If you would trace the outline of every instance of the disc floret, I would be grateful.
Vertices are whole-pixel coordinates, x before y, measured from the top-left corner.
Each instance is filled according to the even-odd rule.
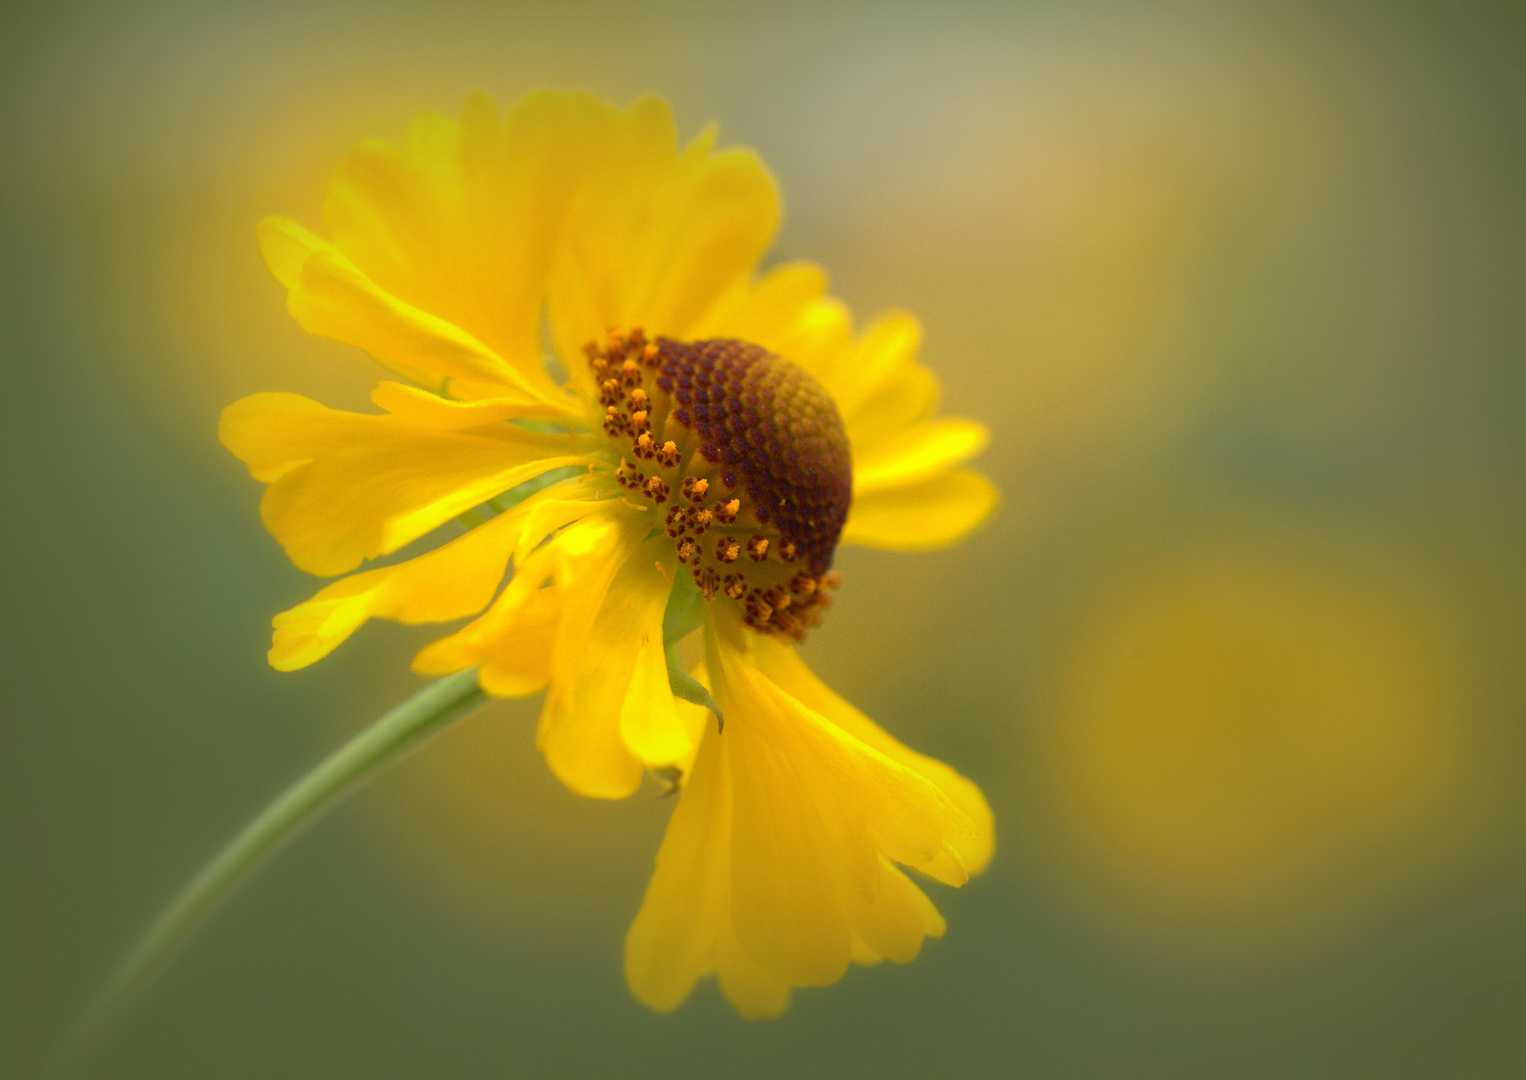
[[[800,367],[760,346],[733,338],[683,342],[661,337],[649,342],[639,327],[627,333],[612,330],[605,343],[589,342],[585,349],[604,410],[602,427],[618,460],[615,480],[638,496],[667,509],[662,526],[705,600],[724,597],[739,604],[745,624],[757,631],[800,639],[818,623],[841,579],[829,568],[852,498],[851,458],[845,429],[829,393]]]

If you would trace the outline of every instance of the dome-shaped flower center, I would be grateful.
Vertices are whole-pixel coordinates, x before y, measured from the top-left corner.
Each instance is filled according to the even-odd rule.
[[[852,474],[848,437],[833,400],[821,385],[797,365],[757,345],[729,338],[684,343],[661,337],[648,343],[639,329],[586,347],[605,411],[603,427],[620,457],[618,481],[665,510],[664,526],[706,600],[723,595],[742,605],[747,626],[800,639],[819,622],[839,579],[829,568],[851,502]]]

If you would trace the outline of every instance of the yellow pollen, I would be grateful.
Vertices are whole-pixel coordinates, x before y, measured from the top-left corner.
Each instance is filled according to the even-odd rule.
[[[741,507],[740,499],[734,498],[718,506],[715,511],[716,520],[725,525],[735,524]]]
[[[643,410],[638,410],[633,412],[630,418],[630,423],[632,430],[635,434],[639,435],[648,431],[649,427],[648,413]],[[610,412],[614,412],[613,407]]]
[[[668,485],[659,477],[654,476],[647,480],[644,489],[646,494],[656,502],[660,504],[666,499],[668,492]]]
[[[630,393],[630,403],[633,411],[646,412],[649,408],[650,404],[650,400],[645,390],[638,387]]]
[[[755,562],[761,562],[766,559],[769,547],[768,539],[760,535],[754,535],[749,540],[747,545],[749,557]]]
[[[685,537],[677,544],[677,557],[680,562],[686,563],[696,556],[698,550],[697,545],[692,539]]]
[[[683,493],[685,497],[696,503],[702,500],[708,491],[709,483],[707,479],[690,477],[685,479],[683,486]]]
[[[723,563],[734,563],[739,556],[741,551],[740,543],[730,537],[724,536],[718,539],[716,550],[716,558]]]

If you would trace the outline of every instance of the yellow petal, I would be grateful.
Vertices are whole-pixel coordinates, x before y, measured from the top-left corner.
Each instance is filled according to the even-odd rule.
[[[610,326],[643,326],[648,333],[688,338],[702,316],[749,275],[773,236],[779,217],[779,199],[772,179],[754,153],[734,149],[712,154],[713,133],[706,133],[680,153],[672,112],[664,102],[645,97],[625,111],[580,97],[583,172],[568,214],[566,232],[549,286],[551,320],[562,356],[579,359],[584,341],[602,337]],[[582,364],[568,363],[580,377]]]
[[[561,612],[560,597],[554,589],[517,589],[511,584],[488,614],[457,633],[427,646],[414,658],[413,671],[424,676],[440,676],[479,665],[479,683],[487,693],[501,697],[520,697],[542,690],[550,679],[551,649]]]
[[[872,490],[854,498],[840,541],[902,551],[929,550],[952,545],[980,524],[995,507],[999,496],[993,485],[981,475],[964,469],[938,474],[910,484]]]
[[[590,475],[547,490],[546,494],[553,497],[541,497],[528,507],[524,524],[515,553],[516,562],[523,564],[540,545],[553,533],[599,509],[598,502],[607,479]],[[564,492],[568,497],[560,497]]]
[[[475,665],[481,666],[479,681],[486,691],[500,697],[520,696],[541,689],[550,679],[552,655],[563,613],[562,590],[555,585],[559,578],[566,589],[575,589],[578,576],[599,567],[604,553],[600,545],[614,534],[607,514],[611,506],[592,499],[548,499],[549,490],[511,511],[520,521],[520,546],[514,554],[516,569],[513,578],[489,610],[454,634],[429,645],[416,656],[412,668],[422,675],[443,675]],[[563,526],[590,517],[584,528],[571,527],[557,541],[527,553],[521,545],[547,503],[561,508]],[[589,485],[573,482],[564,487],[590,494]]]
[[[942,850],[946,838],[972,832],[973,826],[934,784],[827,722],[766,678],[745,656],[723,640],[710,648],[724,675],[719,682],[733,786],[731,890],[734,926],[743,948],[766,972],[791,985],[825,985],[839,978],[851,958],[857,913],[881,901],[882,855],[915,865],[930,864]]]
[[[337,249],[376,285],[405,304],[458,327],[513,369],[532,389],[551,398],[557,394],[540,361],[539,322],[546,276],[567,201],[576,188],[578,97],[539,91],[518,101],[501,124],[496,107],[484,94],[471,95],[459,121],[431,112],[416,117],[403,148],[372,142],[352,150],[332,179],[323,210]]]
[[[855,930],[851,939],[850,957],[853,964],[865,967],[877,966],[884,958],[868,946]]]
[[[832,822],[841,825],[861,818],[865,829],[864,839],[895,860],[917,866],[935,859],[947,838],[971,832],[972,826],[939,789],[919,773],[897,763],[815,712],[749,663],[728,667],[727,701],[744,692],[749,696],[749,711],[758,725],[767,728],[778,751],[788,754],[792,769],[810,786],[814,798]],[[871,896],[881,880],[875,858],[848,851],[844,867],[864,879],[861,891]]]
[[[850,348],[841,350],[816,374],[832,393],[845,422],[855,417],[861,406],[887,380],[914,364],[922,339],[920,323],[906,312],[892,312],[879,319],[864,332]]]
[[[706,738],[669,821],[641,907],[626,937],[625,972],[630,991],[644,1004],[659,1012],[669,1012],[685,1000],[698,980],[715,971],[719,940],[730,933],[727,891],[730,800],[727,774],[723,764],[724,745],[712,735]]]
[[[946,418],[918,423],[879,441],[870,453],[862,453],[854,447],[853,476],[855,498],[868,492],[915,483],[969,460],[983,450],[990,438],[983,425],[965,419]]]
[[[732,149],[686,165],[690,176],[681,176],[681,200],[668,234],[646,251],[645,277],[635,279],[640,305],[633,313],[633,319],[654,328],[672,327],[674,333],[684,334],[720,296],[724,286],[749,274],[773,238],[779,219],[779,198],[772,179],[758,157],[748,150]]]
[[[654,624],[631,626],[632,612],[647,612],[654,582],[666,585],[653,562],[667,540],[662,536],[642,544],[649,527],[645,519],[632,515],[595,534],[585,527],[557,535],[555,545],[567,545],[570,532],[578,544],[600,543],[599,550],[576,552],[577,568],[557,576],[564,612],[553,653],[553,681],[542,714],[537,740],[553,772],[573,791],[590,797],[623,798],[637,790],[643,774],[643,762],[627,747],[621,731],[624,707],[640,653],[653,632],[660,647],[662,608],[657,606]],[[683,731],[675,712],[670,727]],[[643,683],[642,692],[651,693],[653,688]]]
[[[527,401],[520,396],[497,397],[467,402],[454,401],[428,391],[394,382],[384,381],[371,394],[373,402],[391,414],[411,423],[441,430],[467,430],[519,419],[536,419],[567,420],[567,414],[559,407],[538,399]]]
[[[776,353],[796,363],[819,380],[837,398],[832,373],[841,367],[841,358],[852,350],[853,322],[851,314],[841,301],[830,297],[821,297],[806,305],[790,325],[777,331],[765,344]],[[840,414],[843,402],[837,401]]]
[[[946,844],[969,837],[976,828],[939,787],[919,771],[898,762],[823,717],[760,673],[753,688],[777,722],[774,738],[791,753],[791,764],[806,777],[817,764],[822,770],[811,779],[818,803],[826,810],[830,798],[838,801],[830,816],[835,821],[845,821],[856,815],[863,819],[866,837],[876,850],[900,862],[920,867],[936,860]],[[872,863],[860,871],[870,883],[859,891],[871,899],[880,882],[878,867]],[[844,868],[853,868],[853,861],[845,861]]]
[[[964,879],[964,869],[978,874],[988,863],[994,849],[994,819],[987,802],[977,786],[944,763],[906,747],[829,688],[809,668],[794,648],[768,638],[757,641],[751,654],[760,671],[791,696],[851,736],[890,759],[921,774],[943,791],[973,826],[972,830],[943,838],[957,852],[960,868],[934,874],[942,880],[952,876],[954,884]],[[936,862],[946,863],[940,855]]]
[[[786,985],[825,986],[839,980],[849,964],[851,927],[847,916],[839,853],[831,848],[832,825],[823,819],[786,758],[768,742],[767,735],[728,697],[722,704],[730,715],[725,737],[733,763],[732,873],[730,879],[734,925],[740,945],[762,969]]]
[[[728,716],[724,734],[709,722],[665,837],[643,906],[627,937],[626,972],[633,992],[652,1008],[669,1011],[686,998],[696,981],[714,970],[727,997],[745,1017],[775,1016],[786,1009],[792,986],[827,985],[841,976],[850,961],[871,965],[884,956],[904,964],[916,956],[925,937],[943,935],[945,923],[925,895],[886,858],[892,854],[929,864],[948,851],[945,838],[969,833],[969,820],[925,777],[839,729],[795,700],[754,664],[760,659],[789,674],[788,661],[752,650],[734,622],[718,615],[707,624],[707,667],[721,673],[713,688]],[[921,764],[917,757],[864,721],[878,742]],[[867,872],[871,887],[857,880]]]
[[[777,1017],[785,1012],[791,1000],[791,988],[788,983],[772,975],[752,959],[742,947],[729,921],[720,938],[716,963],[718,981],[724,994],[744,1019],[760,1019]]]
[[[874,903],[855,902],[852,913],[855,933],[876,956],[887,958],[897,963],[907,963],[917,957],[924,937],[942,937],[946,924],[926,895],[899,870],[888,862],[881,861],[882,883]]]
[[[330,246],[323,240],[289,219],[273,215],[265,218],[258,223],[256,233],[266,265],[278,282],[289,290],[296,288],[300,282],[302,268],[308,257],[318,251],[326,249]]]
[[[496,638],[494,651],[480,661],[479,683],[487,693],[501,697],[519,697],[534,693],[545,687],[550,677],[554,633],[562,614],[560,597],[553,589],[544,589],[528,594],[517,608],[512,626]]]
[[[942,852],[930,862],[916,867],[920,872],[942,883],[959,888],[969,880],[970,874],[956,848],[946,841]]]
[[[367,558],[394,551],[456,515],[525,480],[556,467],[585,462],[587,458],[566,452],[577,445],[568,437],[534,433],[505,423],[489,434],[449,432],[420,427],[391,416],[370,416],[332,410],[296,394],[257,394],[225,408],[219,431],[222,442],[248,465],[253,476],[270,484],[260,505],[263,521],[298,567],[327,577],[352,570]]]
[[[561,391],[535,384],[465,330],[427,310],[406,303],[377,286],[341,252],[284,219],[270,218],[261,223],[259,233],[269,265],[279,278],[292,279],[288,293],[288,310],[306,331],[354,345],[411,380],[458,397],[509,397],[526,405],[538,404],[557,415],[578,415],[574,405]],[[301,246],[316,244],[307,254],[293,278],[292,265]]]
[[[809,306],[824,296],[827,286],[827,275],[819,266],[804,261],[771,267],[757,282],[742,281],[693,327],[695,338],[735,337],[754,342],[787,357],[798,324]]]
[[[910,365],[885,378],[852,415],[843,419],[856,457],[876,453],[882,441],[935,414],[941,398],[940,385],[935,375],[922,365]]]
[[[327,655],[369,618],[380,617],[410,624],[449,621],[476,612],[488,604],[504,574],[520,528],[522,515],[504,514],[426,555],[392,566],[355,575],[326,587],[310,600],[274,618],[275,633],[268,660],[277,670],[289,671],[304,667]]]
[[[635,645],[628,683],[619,712],[619,730],[626,747],[646,765],[670,764],[688,756],[694,748],[689,727],[680,717],[669,683],[663,635],[663,619],[672,584],[670,579],[678,563],[665,537],[656,537],[635,554],[622,577],[612,587],[600,620],[611,637],[619,635]],[[623,665],[601,670],[599,678],[618,679]]]
[[[730,915],[730,768],[727,758],[727,741],[720,737],[713,721],[709,721],[696,760],[669,823],[645,897],[626,939],[626,973],[629,986],[639,1001],[664,1013],[682,1004],[698,980],[714,972],[726,997],[745,1019],[780,1016],[790,1003],[791,987],[759,966],[738,943]]]

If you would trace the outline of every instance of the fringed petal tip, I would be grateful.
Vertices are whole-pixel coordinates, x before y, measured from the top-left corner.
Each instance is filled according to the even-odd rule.
[[[766,648],[737,654],[712,636],[707,663],[719,673],[716,688],[729,721],[724,732],[710,723],[667,831],[645,899],[627,938],[626,975],[634,995],[659,1012],[677,1007],[701,978],[716,974],[723,992],[744,1017],[776,1016],[786,1009],[792,988],[836,983],[850,964],[910,963],[927,937],[942,937],[947,925],[927,896],[896,863],[911,865],[937,880],[960,885],[968,876],[962,850],[982,862],[989,857],[989,838],[964,809],[983,819],[988,811],[977,789],[945,766],[907,750],[847,706],[822,698],[808,671]],[[846,729],[786,690],[773,674],[834,709],[848,722]]]

